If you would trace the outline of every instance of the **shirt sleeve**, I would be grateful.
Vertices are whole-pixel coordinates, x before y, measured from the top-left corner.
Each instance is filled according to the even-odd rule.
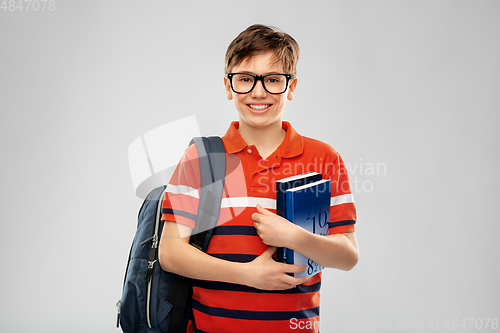
[[[330,224],[329,234],[346,233],[355,231],[356,215],[356,209],[346,166],[340,155],[334,150],[333,159],[334,160],[326,164],[326,178],[332,179],[331,180]]]
[[[167,186],[162,204],[162,221],[170,221],[180,223],[191,228],[195,227],[197,213],[199,202],[201,180],[200,179],[200,169],[197,150],[195,145],[192,145],[186,149],[184,154],[177,166]]]

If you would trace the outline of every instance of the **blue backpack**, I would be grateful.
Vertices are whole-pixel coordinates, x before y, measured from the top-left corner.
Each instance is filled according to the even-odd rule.
[[[162,270],[158,260],[158,247],[163,227],[161,220],[161,204],[167,185],[153,189],[147,196],[139,212],[137,229],[130,252],[123,287],[122,297],[117,304],[118,314],[117,327],[121,326],[123,333],[140,333],[153,332],[170,333],[185,332],[189,318],[192,317],[191,298],[192,292],[191,279]],[[217,137],[193,138],[190,144],[195,143],[198,149],[201,175],[200,199],[197,215],[196,227],[190,239],[192,245],[205,252],[218,220],[226,170],[226,163],[224,146],[221,138]]]

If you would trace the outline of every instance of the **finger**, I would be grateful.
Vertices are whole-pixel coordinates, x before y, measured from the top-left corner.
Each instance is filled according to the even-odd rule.
[[[295,286],[285,282],[279,282],[273,286],[267,287],[269,288],[264,288],[264,290],[285,290],[290,289],[294,287]]]
[[[304,265],[299,265],[287,264],[283,263],[281,264],[285,266],[285,272],[290,273],[298,273],[303,271],[308,267]]]
[[[284,286],[283,290],[291,289],[296,287],[296,285],[290,284],[285,282],[283,285]]]
[[[272,256],[276,251],[276,247],[272,246],[271,246],[261,255],[265,255],[271,257],[272,257]]]
[[[251,216],[252,220],[254,220],[256,222],[260,222],[261,214],[257,213],[253,213]]]
[[[258,223],[256,222],[254,222],[254,228],[255,228],[258,235],[260,236],[260,232],[259,227],[260,227]]]
[[[296,277],[288,276],[287,274],[287,278],[284,282],[293,286],[296,286],[301,284],[307,281],[308,279],[308,277]]]
[[[268,210],[266,209],[261,206],[259,205],[261,204],[257,204],[256,208],[259,213],[264,215],[268,215],[273,214]]]
[[[289,281],[286,277],[285,279],[282,279],[279,283],[279,287],[281,290],[285,290],[290,289],[295,287],[294,280]],[[289,277],[291,276],[286,276]]]

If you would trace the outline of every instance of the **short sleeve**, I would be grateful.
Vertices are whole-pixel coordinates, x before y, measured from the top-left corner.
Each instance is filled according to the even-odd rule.
[[[325,178],[331,179],[330,225],[329,234],[346,233],[355,231],[356,215],[356,209],[346,166],[340,155],[332,148],[333,152],[331,161],[325,167],[326,173]]]
[[[160,220],[165,221],[170,221],[180,223],[191,228],[195,227],[197,211],[199,202],[200,188],[200,169],[197,150],[195,145],[192,145],[186,149],[184,154],[177,166],[168,184],[166,189],[161,211],[162,215]]]

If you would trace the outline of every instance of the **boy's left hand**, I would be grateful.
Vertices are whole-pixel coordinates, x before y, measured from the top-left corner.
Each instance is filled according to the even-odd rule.
[[[252,218],[254,221],[254,226],[256,229],[258,234],[266,245],[280,247],[289,247],[296,231],[297,226],[284,218],[258,205],[256,206],[257,212],[252,214]]]

